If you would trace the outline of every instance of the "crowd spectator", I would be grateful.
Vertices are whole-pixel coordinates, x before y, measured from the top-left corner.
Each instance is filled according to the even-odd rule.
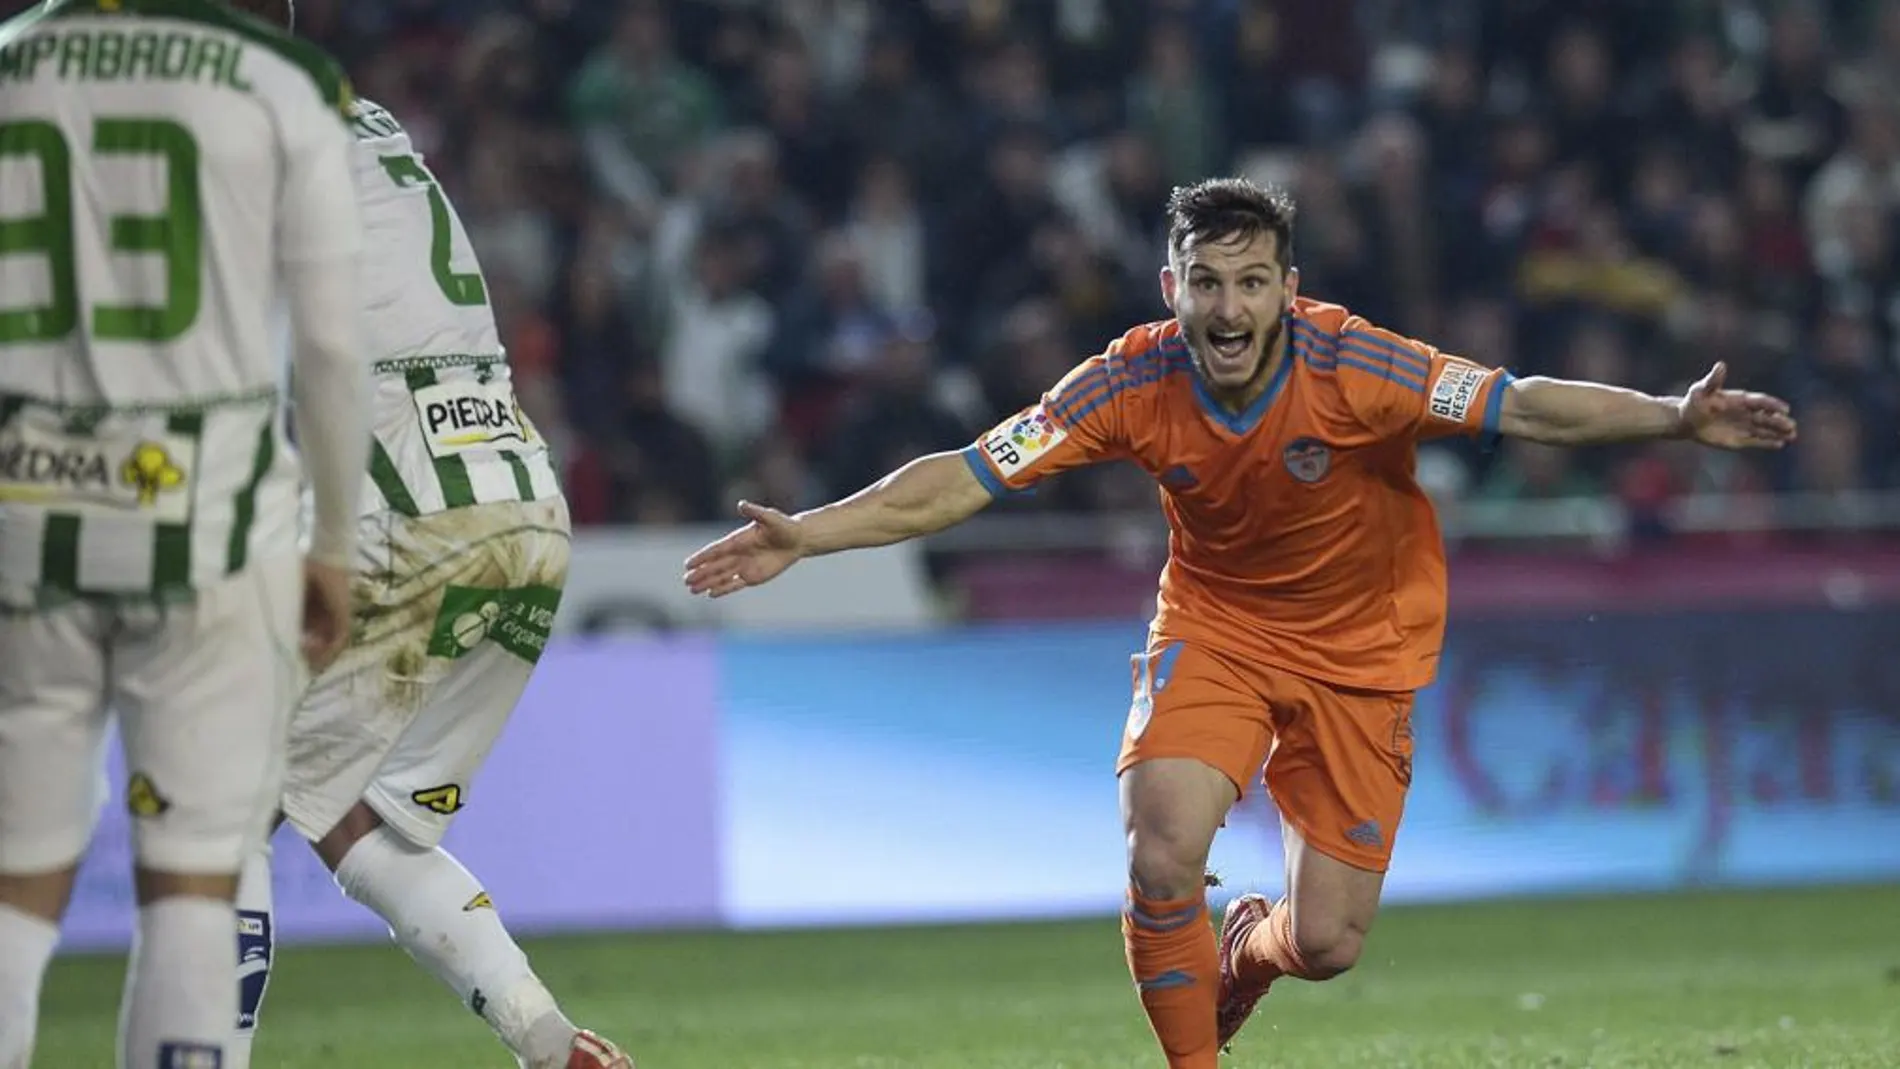
[[[1029,400],[1125,325],[1162,315],[1153,277],[1162,260],[1161,205],[1170,184],[1230,171],[1288,182],[1302,200],[1298,256],[1307,291],[1518,373],[1576,372],[1652,389],[1681,384],[1720,357],[1742,385],[1781,390],[1805,406],[1803,441],[1785,458],[1693,460],[1666,448],[1581,459],[1550,450],[1431,447],[1435,486],[1496,499],[1611,493],[1648,507],[1672,494],[1892,489],[1900,469],[1900,37],[1900,4],[1862,0],[876,0],[299,0],[302,31],[347,60],[360,86],[404,121],[464,213],[516,351],[589,523],[703,520],[740,488],[788,505],[844,491],[918,452],[954,445]],[[1087,509],[1126,502],[1119,478],[1082,479],[1025,507]]]

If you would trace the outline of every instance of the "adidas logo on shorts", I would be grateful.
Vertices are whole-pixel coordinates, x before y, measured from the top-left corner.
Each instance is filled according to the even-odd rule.
[[[1346,832],[1346,837],[1350,840],[1361,845],[1373,848],[1377,848],[1383,846],[1383,836],[1379,823],[1375,820],[1367,820],[1353,827]]]

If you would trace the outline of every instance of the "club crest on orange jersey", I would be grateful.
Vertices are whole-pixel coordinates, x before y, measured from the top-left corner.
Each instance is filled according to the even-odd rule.
[[[1283,461],[1288,471],[1296,480],[1310,484],[1319,482],[1329,474],[1333,451],[1325,444],[1314,438],[1304,437],[1296,440],[1286,446],[1283,452]]]

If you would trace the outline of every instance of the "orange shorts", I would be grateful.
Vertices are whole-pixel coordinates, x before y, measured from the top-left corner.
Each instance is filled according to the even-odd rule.
[[[1133,659],[1134,695],[1117,769],[1118,774],[1147,759],[1181,757],[1197,759],[1223,772],[1243,795],[1264,763],[1263,780],[1283,818],[1318,851],[1357,868],[1386,871],[1411,777],[1413,693],[1346,689],[1274,667],[1249,664],[1233,656],[1177,641],[1157,640]]]

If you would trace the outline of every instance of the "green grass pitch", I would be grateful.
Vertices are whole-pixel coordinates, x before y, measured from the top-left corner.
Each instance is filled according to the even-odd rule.
[[[1900,1067],[1900,886],[1835,889],[1519,902],[1391,909],[1381,918],[1360,968],[1333,983],[1278,986],[1224,1063],[1236,1067],[1503,1067],[1713,1067]],[[1125,1069],[1162,1066],[1123,968],[1117,922],[1108,918],[1060,924],[774,933],[618,935],[531,941],[530,956],[575,1018],[628,1044],[643,1069]],[[513,1063],[480,1022],[390,946],[282,949],[255,1058],[256,1069],[506,1069]],[[57,960],[47,982],[37,1065],[63,1069],[108,1067],[123,959],[85,955]]]

